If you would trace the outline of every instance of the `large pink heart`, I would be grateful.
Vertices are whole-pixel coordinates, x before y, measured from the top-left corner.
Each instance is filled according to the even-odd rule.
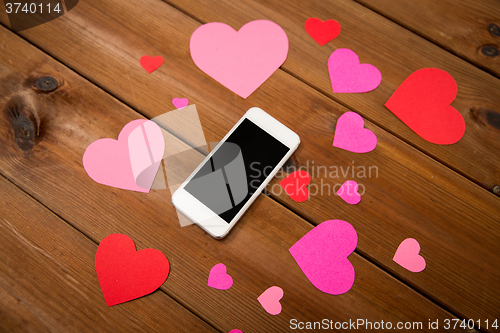
[[[360,64],[358,56],[353,50],[342,48],[333,52],[328,59],[328,66],[333,92],[338,93],[359,93],[371,91],[375,89],[380,85],[382,76],[379,70],[374,66],[370,64]]]
[[[122,130],[119,135],[117,140],[107,138],[98,140],[89,145],[86,150],[83,157],[83,165],[88,175],[95,181],[102,184],[123,189],[141,192],[148,193],[150,189],[164,154],[164,139],[160,128],[154,122],[142,119],[129,122]]]
[[[232,91],[245,99],[268,79],[284,62],[287,56],[289,47],[287,35],[280,26],[273,22],[265,20],[256,20],[246,24],[238,31],[223,23],[215,22],[205,24],[201,26],[192,34],[190,42],[191,55],[194,62],[201,70]]]
[[[292,246],[289,250],[297,263],[311,283],[317,288],[326,293],[335,295],[342,294],[350,290],[354,282],[355,274],[354,268],[347,258],[356,248],[358,239],[356,231],[351,224],[342,220],[329,220],[320,224],[310,231]]]

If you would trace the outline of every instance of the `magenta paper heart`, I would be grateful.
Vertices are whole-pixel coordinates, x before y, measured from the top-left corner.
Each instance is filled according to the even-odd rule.
[[[183,99],[177,98],[173,98],[172,101],[173,105],[178,109],[181,109],[185,107],[189,104],[189,100],[186,98],[181,98]]]
[[[276,286],[272,286],[262,293],[258,298],[259,302],[266,312],[272,315],[277,315],[281,313],[282,307],[279,301],[281,300],[284,294],[282,288]]]
[[[333,52],[330,56],[328,62],[328,66],[333,92],[338,93],[361,93],[371,91],[375,89],[380,85],[382,76],[379,70],[374,66],[370,64],[360,64],[359,58],[355,52],[349,49],[341,48]]]
[[[88,175],[95,181],[102,184],[123,189],[141,192],[148,193],[150,189],[164,154],[164,139],[160,128],[154,122],[142,119],[132,121],[125,125],[119,135],[117,140],[107,138],[98,140],[88,146],[83,156],[83,165]]]
[[[226,273],[227,269],[225,265],[220,263],[213,266],[210,272],[207,285],[210,287],[221,290],[226,290],[230,288],[233,284],[233,280],[231,276]]]
[[[358,186],[357,182],[352,180],[347,180],[349,181],[344,182],[337,192],[336,193],[346,202],[352,205],[357,204],[361,201],[361,196],[358,192]]]
[[[360,115],[354,112],[350,111],[343,114],[337,121],[333,144],[333,146],[353,152],[360,153],[365,153],[374,150],[377,144],[377,138],[371,130],[364,128],[364,121]]]
[[[194,31],[191,37],[190,44],[191,57],[196,65],[205,73],[241,97],[246,98],[268,79],[284,62],[287,56],[289,47],[287,35],[280,26],[273,22],[265,20],[256,20],[246,24],[238,31],[223,23],[215,22],[204,24]]]
[[[412,272],[420,272],[424,270],[426,266],[426,262],[424,258],[419,254],[420,250],[420,244],[415,239],[411,238],[407,238],[400,244],[393,258],[393,260],[401,266],[408,270]]]
[[[355,276],[355,272],[354,268],[347,258],[356,248],[358,239],[356,231],[351,224],[342,220],[328,220],[318,225],[304,236],[292,246],[289,250],[297,263],[311,283],[317,288],[323,292],[335,295],[342,294],[350,290],[354,282]]]

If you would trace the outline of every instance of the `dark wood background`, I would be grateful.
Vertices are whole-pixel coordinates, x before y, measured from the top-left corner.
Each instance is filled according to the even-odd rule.
[[[217,1],[171,0],[81,0],[73,10],[51,22],[14,34],[1,3],[0,14],[0,332],[88,332],[107,331],[228,332],[236,327],[244,332],[288,332],[292,318],[302,321],[365,319],[371,321],[422,321],[426,332],[428,320],[463,319],[474,319],[477,329],[485,332],[484,321],[500,320],[500,41],[500,3],[496,0],[431,1],[389,0],[268,1],[264,0]],[[196,106],[208,141],[219,141],[250,107],[259,106],[297,132],[303,141],[288,165],[305,166],[377,166],[379,176],[359,180],[367,190],[360,204],[351,207],[335,195],[315,196],[305,203],[295,203],[284,194],[261,195],[225,240],[216,241],[194,225],[180,228],[168,190],[152,190],[148,195],[99,185],[87,176],[81,162],[86,146],[102,137],[116,138],[122,127],[133,119],[155,117],[173,109],[171,99],[185,97]],[[218,20],[236,29],[255,19],[273,20],[286,31],[290,44],[289,56],[281,68],[247,99],[242,99],[196,68],[189,54],[189,37],[201,24]],[[386,100],[410,73],[424,67],[437,67],[450,73],[458,83],[458,96],[452,104],[466,120],[466,134],[456,145],[436,146],[420,138],[383,106]],[[100,240],[112,233],[125,233],[135,241],[138,249],[155,248],[165,253],[171,264],[170,276],[160,289],[147,297],[107,308],[94,270],[94,256]],[[359,237],[357,249],[349,258],[357,271],[354,286],[348,293],[337,296],[323,294],[308,282],[287,249],[316,225],[328,219],[342,219],[354,225]],[[333,94],[326,65],[328,57],[336,48],[352,48],[363,62],[374,64],[382,73],[382,83],[375,91],[362,94]],[[368,154],[356,154],[331,147],[337,118],[349,109],[360,114],[378,138],[378,147]],[[410,236],[419,240],[428,267],[421,273],[411,273],[391,260],[399,243]],[[304,30],[304,23],[308,17],[337,20],[343,26],[339,37],[321,48]],[[273,284],[284,288],[283,313],[274,317],[265,312],[256,298]],[[223,262],[235,282],[232,288],[222,292],[205,286],[211,266]],[[138,63],[145,54],[163,56],[164,64],[150,75]],[[47,93],[36,88],[36,79],[49,75],[57,80],[58,88]],[[348,179],[315,177],[311,184],[335,186]]]

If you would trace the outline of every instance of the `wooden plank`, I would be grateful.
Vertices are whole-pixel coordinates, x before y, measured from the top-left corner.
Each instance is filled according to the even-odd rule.
[[[164,190],[152,191],[148,194],[120,190],[95,183],[86,174],[81,164],[84,149],[92,142],[101,137],[116,137],[122,126],[139,115],[24,41],[4,29],[0,29],[8,47],[1,54],[0,105],[4,106],[18,96],[17,108],[34,127],[40,118],[40,133],[32,149],[22,150],[16,142],[14,132],[6,117],[0,117],[0,141],[4,148],[0,152],[0,170],[4,175],[97,243],[111,233],[125,233],[135,240],[138,248],[150,247],[158,249],[168,256],[172,270],[162,289],[222,332],[237,328],[245,332],[289,331],[292,318],[302,321],[320,321],[326,318],[336,322],[357,318],[372,321],[396,322],[437,320],[441,322],[454,316],[355,253],[349,257],[355,267],[357,277],[352,290],[343,295],[333,296],[321,292],[310,284],[288,252],[288,248],[313,227],[309,223],[262,194],[230,234],[223,241],[216,241],[194,225],[183,228],[179,226],[169,193]],[[281,301],[284,310],[277,316],[271,316],[264,311],[256,299],[265,290],[274,284],[283,288],[285,296]],[[235,284],[229,291],[219,291],[206,286],[208,274],[212,266],[220,262],[225,263]],[[29,83],[36,77],[49,74],[55,77],[62,85],[52,93],[45,94],[35,91]],[[413,306],[400,307],[402,300]]]
[[[315,224],[331,218],[343,218],[354,224],[361,236],[358,250],[363,254],[463,317],[492,319],[499,317],[498,290],[491,290],[490,285],[499,283],[500,256],[496,250],[499,231],[496,222],[499,212],[499,199],[410,147],[370,122],[366,124],[379,138],[379,146],[373,153],[356,155],[330,147],[337,116],[348,110],[281,71],[273,75],[265,84],[246,100],[235,96],[200,72],[189,58],[189,36],[199,25],[166,5],[154,1],[142,2],[142,20],[134,19],[138,8],[134,3],[111,2],[78,5],[73,16],[58,21],[60,25],[49,29],[49,24],[37,28],[41,32],[31,34],[43,48],[56,53],[57,57],[140,110],[149,117],[155,117],[168,110],[171,98],[187,96],[197,105],[208,141],[217,141],[224,135],[249,107],[259,105],[299,133],[303,141],[295,156],[296,167],[311,165],[344,168],[351,166],[376,166],[380,172],[377,177],[354,178],[365,186],[366,192],[361,205],[349,208],[337,197],[331,197],[332,189],[351,176],[316,177],[313,184],[320,185],[322,180],[330,189],[330,195],[316,196],[308,204],[295,204],[278,192],[279,200]],[[416,237],[421,241],[424,255],[436,264],[420,274],[411,274],[398,266],[391,260],[399,242],[408,237]],[[169,61],[151,76],[138,67],[137,60],[146,53],[161,54]],[[109,131],[116,134],[125,122],[111,124]],[[487,272],[487,278],[478,281],[476,269]],[[56,32],[63,30],[65,34],[54,44]],[[92,22],[85,31],[81,29],[82,22]],[[113,13],[104,15],[106,8],[116,8]],[[105,136],[103,127],[94,139]],[[463,297],[455,297],[458,289]],[[115,31],[125,31],[122,35]]]
[[[452,1],[448,0],[438,1],[425,0],[416,2],[408,0],[399,1],[379,0],[355,0],[360,3],[424,37],[472,63],[495,75],[500,77],[500,59],[499,55],[500,37],[500,2],[492,0],[475,1],[471,0],[461,1]]]
[[[100,289],[94,266],[94,258],[98,245],[79,232],[35,201],[0,175],[0,188],[2,195],[0,199],[0,289],[0,332],[89,332],[164,331],[168,327],[169,331],[216,332],[213,328],[194,315],[162,291],[157,291],[146,297],[112,307],[107,307]]]
[[[194,0],[172,0],[167,1],[202,22],[221,21],[237,29],[247,22],[258,19],[269,19],[281,25],[289,37],[290,47],[288,57],[282,68],[321,92],[362,115],[386,130],[491,191],[496,185],[500,185],[500,155],[496,153],[500,148],[500,129],[498,123],[500,116],[500,81],[472,65],[454,56],[433,44],[355,2],[347,0],[316,0],[305,3],[294,1],[272,1],[246,0],[235,2],[231,0],[220,0],[216,6],[206,2],[200,3]],[[455,79],[458,85],[458,95],[452,106],[462,114],[466,123],[466,133],[458,143],[446,146],[432,144],[419,137],[386,108],[384,104],[400,84],[415,70],[434,66],[449,72]],[[326,61],[336,48],[348,48],[356,51],[362,63],[372,63],[382,72],[382,83],[375,91],[362,94],[333,94]],[[304,22],[310,17],[336,20],[343,26],[339,37],[321,48],[305,31]],[[454,12],[455,5],[447,8]],[[416,20],[422,15],[414,15]],[[185,44],[187,54],[189,44]],[[422,2],[415,2],[416,6]]]

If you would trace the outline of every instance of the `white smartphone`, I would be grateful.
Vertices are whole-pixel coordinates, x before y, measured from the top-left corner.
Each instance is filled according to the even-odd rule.
[[[301,143],[298,135],[258,107],[250,108],[246,113],[175,192],[172,196],[172,202],[177,209],[215,238],[224,238],[248,208]]]

